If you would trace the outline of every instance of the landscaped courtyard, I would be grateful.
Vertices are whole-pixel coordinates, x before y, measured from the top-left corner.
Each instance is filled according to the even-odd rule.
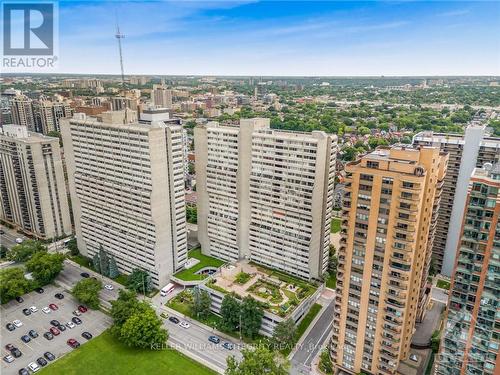
[[[206,285],[215,290],[225,293],[234,293],[241,297],[249,295],[261,303],[264,308],[279,316],[285,317],[306,298],[314,293],[316,287],[304,281],[258,265],[244,262],[240,262],[236,265],[228,265],[221,268],[221,272],[211,280]]]

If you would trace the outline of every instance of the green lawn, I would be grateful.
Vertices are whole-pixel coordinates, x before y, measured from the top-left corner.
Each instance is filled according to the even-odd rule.
[[[182,280],[186,281],[203,280],[207,275],[200,275],[196,274],[196,272],[206,267],[213,267],[217,268],[223,265],[225,262],[216,258],[215,258],[201,254],[201,249],[195,249],[189,252],[189,258],[195,258],[201,261],[189,269],[183,270],[174,275],[176,277]]]
[[[447,280],[438,279],[437,282],[436,287],[444,289],[449,290],[451,285],[450,282],[446,281]]]
[[[331,274],[326,280],[326,287],[333,289],[337,288],[336,287],[336,274]]]
[[[335,218],[333,218],[331,222],[331,233],[336,233],[340,232],[341,228],[341,219]]]
[[[118,342],[106,331],[101,335],[63,357],[40,372],[47,375],[69,375],[73,374],[84,375],[104,374],[111,375],[120,375],[124,374],[133,375],[154,374],[171,375],[186,374],[209,375],[216,373],[171,348],[165,348],[157,350],[144,350],[129,348]]]

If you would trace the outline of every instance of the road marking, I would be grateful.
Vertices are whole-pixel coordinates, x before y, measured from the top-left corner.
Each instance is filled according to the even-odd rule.
[[[318,341],[318,344],[323,342],[323,337],[326,335],[324,334],[329,334],[332,326],[332,324],[329,324],[327,327],[327,328]],[[315,348],[313,348],[312,352],[306,358],[305,362],[306,364],[309,360],[309,359],[314,352],[314,349],[317,349]]]

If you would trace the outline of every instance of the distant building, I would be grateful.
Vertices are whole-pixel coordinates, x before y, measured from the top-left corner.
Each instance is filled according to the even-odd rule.
[[[153,88],[151,94],[151,98],[153,105],[158,107],[165,108],[172,108],[172,90],[167,89],[167,88],[162,85],[153,85]]]
[[[38,238],[47,239],[71,234],[72,230],[62,161],[58,138],[44,136],[38,133],[29,132],[25,126],[19,125],[3,125],[3,130],[0,130],[0,207],[1,219]]]
[[[101,247],[115,257],[120,272],[128,274],[135,268],[146,270],[152,277],[155,288],[163,287],[169,280],[171,274],[183,268],[187,258],[187,238],[184,189],[182,143],[182,126],[175,124],[167,124],[162,121],[145,121],[141,123],[110,122],[118,116],[103,116],[103,123],[79,113],[72,119],[63,119],[61,128],[65,149],[69,184],[72,200],[78,246],[83,255],[93,257]]]
[[[33,103],[31,99],[23,95],[15,96],[11,101],[11,114],[13,123],[19,125],[26,126],[28,130],[32,132],[39,131],[36,127],[33,111]]]
[[[494,163],[500,162],[500,138],[486,136],[485,131],[486,127],[482,121],[473,121],[467,127],[464,135],[436,133],[426,131],[416,134],[413,139],[413,144],[419,146],[434,146],[449,154],[448,170],[444,182],[443,193],[439,210],[436,237],[433,253],[438,272],[451,277],[460,237],[460,228],[467,192],[467,188],[473,168],[482,166],[485,162]]]
[[[317,131],[310,133],[279,131],[271,129],[269,119],[241,119],[239,126],[221,126],[217,123],[195,126],[196,178],[196,187],[198,203],[198,237],[204,253],[229,261],[236,261],[244,258],[297,276],[304,279],[320,279],[327,267],[330,238],[330,229],[337,144],[336,136]]]
[[[485,164],[483,168],[475,168],[469,181],[461,231],[461,236],[452,279],[445,327],[442,337],[440,353],[438,357],[436,374],[441,375],[469,374],[486,375],[498,374],[500,367],[500,336],[499,332],[500,322],[500,221],[500,165]]]

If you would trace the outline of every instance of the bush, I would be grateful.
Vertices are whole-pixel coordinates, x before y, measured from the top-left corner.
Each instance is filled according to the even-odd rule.
[[[250,281],[251,276],[250,274],[243,272],[239,272],[241,273],[238,273],[235,279],[236,282],[240,284],[245,284],[249,279]]]

